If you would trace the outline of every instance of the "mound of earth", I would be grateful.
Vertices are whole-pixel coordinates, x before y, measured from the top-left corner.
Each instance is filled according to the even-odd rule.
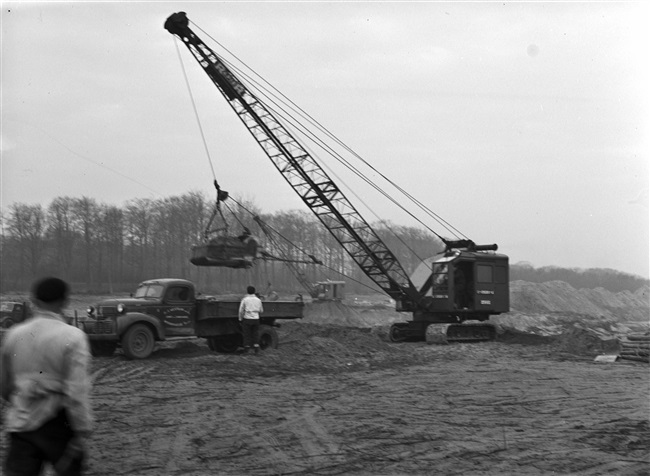
[[[574,327],[556,337],[555,342],[557,350],[580,355],[594,355],[619,352],[619,343],[618,339],[613,337],[605,338],[592,330],[578,327]]]
[[[619,319],[627,321],[632,320],[648,320],[650,313],[649,288],[645,286],[633,293],[629,291],[614,293],[601,288],[589,289],[575,289],[567,283],[562,281],[551,281],[543,283],[533,283],[521,281],[512,281],[510,285],[511,311],[525,313],[570,313]]]
[[[491,321],[497,325],[500,339],[523,343],[544,343],[547,339],[557,342],[561,349],[576,353],[591,353],[613,348],[612,340],[634,333],[643,333],[650,330],[650,316],[649,287],[643,287],[633,293],[628,291],[613,293],[602,288],[577,290],[565,282],[559,281],[536,283],[513,281],[510,286],[511,312],[492,317]],[[363,334],[366,338],[385,341],[391,323],[410,320],[410,314],[396,312],[393,304],[382,295],[370,296],[349,297],[344,301],[306,302],[302,322],[303,326],[286,328],[292,331],[281,339],[297,340],[301,337],[291,336],[297,332],[305,332],[310,328],[304,324],[317,325],[320,330],[317,336],[305,337],[310,343],[304,352],[335,357],[344,361],[351,346],[340,346],[341,338],[351,329],[370,329],[369,334]],[[84,317],[87,306],[107,296],[73,295],[67,315],[72,318],[76,315]],[[28,295],[23,293],[2,296],[2,300],[28,300]],[[362,342],[355,336],[355,352],[363,347]]]
[[[394,308],[379,304],[373,305],[356,305],[354,302],[350,303],[338,301],[315,301],[310,303],[306,303],[304,313],[304,321],[312,323],[338,325],[356,327],[371,327],[385,325],[400,321],[406,320],[409,316],[396,312]]]
[[[280,345],[270,357],[278,360],[274,363],[279,367],[289,366],[293,371],[337,371],[341,369],[352,370],[363,368],[370,369],[382,368],[395,365],[400,362],[410,361],[414,356],[406,352],[398,345],[388,342],[383,327],[366,327],[307,322],[303,320],[284,323],[278,330]]]

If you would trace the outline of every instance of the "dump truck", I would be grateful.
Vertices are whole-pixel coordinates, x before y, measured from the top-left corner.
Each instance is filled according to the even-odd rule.
[[[87,318],[80,323],[89,338],[93,355],[100,356],[112,355],[119,345],[128,359],[143,359],[151,355],[157,342],[187,338],[205,338],[211,351],[234,354],[242,344],[242,334],[238,316],[240,300],[201,295],[192,282],[184,279],[165,278],[148,280],[140,283],[131,297],[105,300],[89,308]],[[260,348],[264,350],[278,347],[279,339],[275,328],[279,326],[275,321],[286,319],[299,319],[303,317],[304,303],[299,300],[285,301],[263,301],[264,311],[260,318]]]

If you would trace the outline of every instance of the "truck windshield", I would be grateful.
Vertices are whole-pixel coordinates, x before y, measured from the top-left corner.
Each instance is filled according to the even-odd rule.
[[[4,302],[0,304],[0,311],[9,312],[11,312],[13,309],[14,305],[15,304],[11,303]]]
[[[162,285],[156,284],[151,284],[149,285],[145,285],[139,286],[135,293],[134,298],[161,298],[164,289]]]

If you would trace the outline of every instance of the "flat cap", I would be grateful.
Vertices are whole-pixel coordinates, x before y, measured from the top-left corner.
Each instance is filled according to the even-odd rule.
[[[68,297],[69,291],[69,285],[64,281],[55,277],[47,277],[37,280],[32,287],[32,293],[34,298],[47,303],[65,299]]]

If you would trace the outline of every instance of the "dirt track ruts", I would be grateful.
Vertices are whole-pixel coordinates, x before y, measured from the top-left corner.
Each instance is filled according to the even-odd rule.
[[[210,354],[201,342],[159,351],[148,361],[126,361],[123,356],[95,359],[94,406],[98,424],[90,445],[89,475],[148,475],[395,474],[585,474],[647,475],[650,464],[650,437],[647,365],[627,363],[596,363],[586,358],[566,358],[543,346],[528,346],[499,342],[436,347],[417,344],[395,344],[385,360],[359,356],[320,368],[310,359],[309,367],[293,346],[308,345],[296,342],[258,356]]]

